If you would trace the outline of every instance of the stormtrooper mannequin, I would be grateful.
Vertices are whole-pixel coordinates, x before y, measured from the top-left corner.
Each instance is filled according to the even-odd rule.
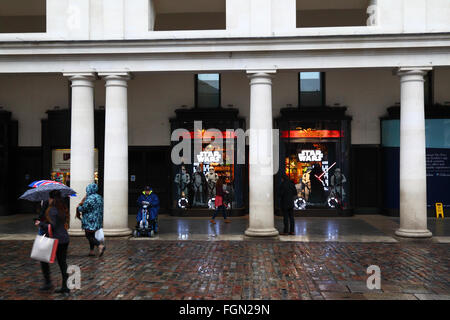
[[[344,200],[345,196],[344,183],[346,183],[346,177],[341,173],[341,169],[340,168],[336,168],[333,175],[331,176],[330,183],[332,188],[332,192],[333,192],[335,196],[337,196],[341,198],[341,200]]]
[[[210,199],[214,197],[215,197],[216,191],[216,183],[218,179],[219,178],[217,173],[215,173],[215,169],[213,167],[209,167],[209,170],[206,174],[206,178],[208,185],[208,198]]]
[[[191,181],[190,180],[190,176],[187,172],[185,167],[183,165],[181,168],[181,173],[176,174],[175,178],[175,182],[177,185],[177,198],[181,198],[180,197],[184,192],[185,197],[188,197],[188,186]]]
[[[202,206],[205,205],[204,198],[204,193],[206,185],[206,180],[205,176],[201,170],[200,166],[196,166],[196,171],[193,175],[193,182],[194,196],[193,205],[198,205]]]

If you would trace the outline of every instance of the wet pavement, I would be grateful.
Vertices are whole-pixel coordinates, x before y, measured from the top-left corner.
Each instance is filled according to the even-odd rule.
[[[116,300],[121,299],[218,299],[222,300],[259,299],[301,299],[305,300],[340,299],[400,299],[404,300],[431,299],[450,299],[449,244],[430,242],[363,243],[323,242],[288,242],[268,240],[240,241],[131,241],[124,239],[107,239],[107,249],[103,257],[88,257],[88,244],[85,238],[72,238],[68,254],[68,264],[80,266],[81,272],[81,289],[72,291],[68,298],[52,293],[42,293],[37,290],[42,283],[39,263],[29,258],[32,241],[0,241],[0,299],[81,299],[85,300],[100,299]],[[381,271],[381,290],[369,290],[366,285],[367,269],[371,265],[378,265]],[[60,275],[57,265],[51,265],[54,285],[60,285]]]
[[[395,230],[399,228],[399,218],[377,215],[362,215],[351,217],[302,217],[298,215],[296,219],[294,236],[280,236],[279,241],[324,242],[382,242],[393,243],[410,240],[399,238],[395,235]],[[248,216],[238,217],[232,217],[232,223],[224,223],[223,218],[217,218],[215,225],[211,224],[208,217],[174,217],[167,215],[160,215],[159,219],[160,231],[154,238],[131,238],[131,240],[197,240],[214,241],[221,240],[228,241],[249,240],[244,236],[244,232],[248,226]],[[32,222],[33,215],[22,214],[12,216],[0,217],[0,240],[33,240],[37,231]],[[440,243],[450,243],[450,218],[440,219],[428,218],[428,226],[434,236],[430,241]],[[283,219],[275,216],[275,226],[279,231],[283,231]],[[136,223],[135,216],[129,215],[129,225],[132,229]]]
[[[0,216],[0,295],[0,299],[107,299],[219,299],[223,300],[258,299],[360,299],[400,299],[405,300],[450,299],[450,219],[439,220],[429,219],[428,224],[434,235],[432,239],[414,240],[402,239],[395,236],[394,232],[398,227],[398,218],[370,215],[341,218],[316,218],[296,217],[295,236],[280,236],[278,240],[246,239],[243,234],[248,224],[248,217],[234,217],[231,224],[224,223],[222,218],[216,219],[217,225],[210,225],[208,218],[180,218],[160,215],[160,233],[154,238],[107,238],[107,250],[104,257],[87,257],[88,245],[86,239],[72,237],[68,257],[68,264],[79,266],[81,270],[81,289],[73,291],[69,297],[37,291],[42,281],[39,263],[30,259],[29,255],[36,230],[32,223],[32,215]],[[381,290],[369,290],[366,285],[367,269],[372,264],[381,268]],[[55,285],[59,284],[60,278],[57,265],[51,265]],[[276,216],[274,225],[282,231],[282,219]],[[129,226],[135,225],[134,217],[130,216]]]

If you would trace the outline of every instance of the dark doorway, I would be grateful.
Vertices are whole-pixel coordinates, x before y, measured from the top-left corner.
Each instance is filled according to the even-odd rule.
[[[381,152],[379,145],[352,145],[352,170],[354,179],[352,183],[354,199],[355,213],[380,213],[380,208],[382,207],[381,186],[380,180]]]
[[[166,213],[169,205],[170,175],[170,146],[133,146],[129,148],[129,214],[137,214],[137,199],[147,184],[153,188],[153,192],[160,198],[160,213]]]

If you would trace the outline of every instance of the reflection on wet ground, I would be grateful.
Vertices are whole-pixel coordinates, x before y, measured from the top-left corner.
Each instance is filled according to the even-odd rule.
[[[332,218],[326,217],[296,217],[295,230],[295,236],[279,236],[280,241],[323,241],[366,242],[396,242],[400,239],[395,236],[394,231],[399,227],[399,218],[376,215],[359,215],[361,216]],[[153,238],[130,238],[135,240],[245,240],[244,233],[248,226],[248,216],[238,217],[232,217],[232,223],[224,223],[223,218],[216,218],[216,224],[211,224],[208,217],[174,217],[167,215],[159,215],[159,233]],[[32,223],[33,216],[24,214],[4,217],[0,217],[0,239],[33,239],[36,233],[36,229]],[[450,242],[450,219],[440,219],[428,218],[428,227],[434,235],[433,241],[440,242]],[[275,226],[279,231],[283,231],[283,218],[275,216]],[[129,225],[132,229],[136,223],[135,216],[129,215]]]

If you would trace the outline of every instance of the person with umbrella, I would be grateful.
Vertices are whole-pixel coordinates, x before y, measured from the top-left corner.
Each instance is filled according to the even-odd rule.
[[[67,286],[67,281],[68,277],[67,270],[67,252],[69,244],[69,236],[67,230],[69,227],[70,216],[67,208],[64,203],[59,190],[53,190],[49,192],[49,201],[48,199],[49,206],[45,212],[43,219],[43,221],[35,220],[35,225],[38,226],[43,234],[48,234],[50,229],[53,235],[53,238],[58,239],[58,244],[56,252],[56,257],[62,276],[62,283],[61,288],[56,290],[55,293],[59,293],[66,294],[70,292],[70,290]],[[39,289],[42,291],[48,291],[53,287],[50,276],[50,269],[49,264],[45,262],[41,262],[41,267],[44,278],[44,285]]]
[[[102,256],[106,248],[104,244],[99,241],[95,238],[95,232],[103,227],[103,200],[101,196],[97,194],[98,188],[97,184],[93,183],[86,186],[86,195],[80,203],[77,208],[77,218],[82,220],[82,229],[85,230],[85,234],[90,246],[90,251],[88,256],[95,256],[94,250],[97,246],[99,250],[99,256]]]

